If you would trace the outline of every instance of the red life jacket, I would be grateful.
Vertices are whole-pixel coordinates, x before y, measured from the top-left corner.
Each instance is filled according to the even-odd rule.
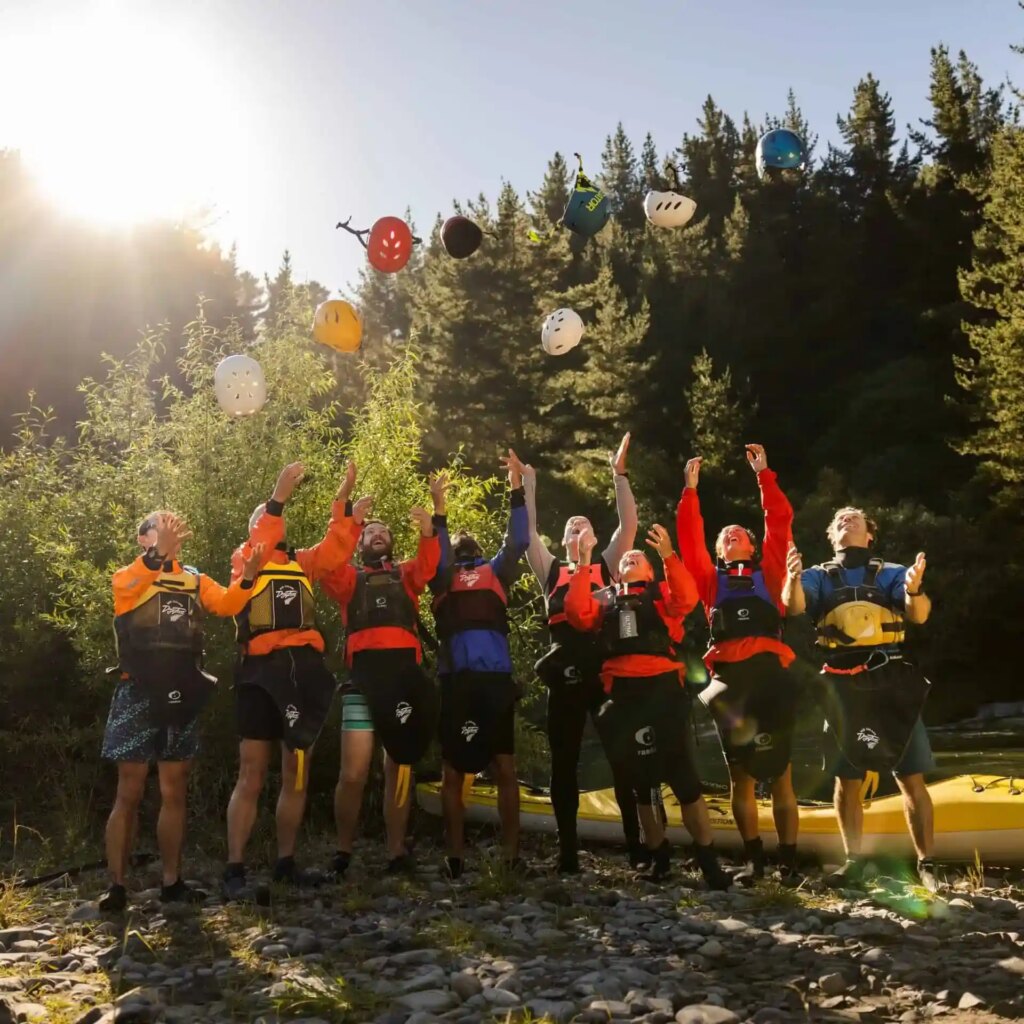
[[[349,636],[365,630],[384,627],[395,627],[404,629],[415,635],[417,631],[417,612],[415,604],[406,589],[401,569],[389,563],[378,567],[369,567],[357,570],[355,587],[346,612],[346,628]]]
[[[432,606],[439,639],[444,640],[459,632],[470,630],[490,630],[507,635],[509,630],[507,613],[508,600],[505,588],[489,563],[483,562],[478,565],[453,566],[449,571],[445,589],[435,597]]]
[[[571,565],[559,561],[552,566],[552,570],[557,569],[557,575],[552,572],[549,576],[547,592],[545,598],[548,624],[552,643],[564,644],[586,640],[593,644],[594,638],[588,634],[582,634],[572,628],[568,621],[564,608],[570,583],[575,573]],[[594,593],[609,585],[611,581],[603,560],[585,567],[577,567],[577,571],[583,571],[589,575],[591,593]]]

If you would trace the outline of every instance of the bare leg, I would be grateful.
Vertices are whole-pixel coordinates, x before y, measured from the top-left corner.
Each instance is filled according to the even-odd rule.
[[[682,819],[685,826],[697,845],[702,846],[707,846],[713,842],[713,836],[707,806],[702,796],[695,801],[681,806]]]
[[[773,781],[771,790],[772,794],[772,810],[779,844],[796,845],[799,827],[799,809],[792,781],[792,765],[788,765],[784,774]]]
[[[244,739],[240,742],[240,765],[238,779],[229,802],[227,814],[228,846],[228,863],[241,863],[244,858],[245,848],[255,823],[258,807],[258,800],[264,784],[273,748],[272,741]]]
[[[913,843],[919,860],[931,857],[934,841],[933,805],[922,774],[918,773],[897,778],[896,780],[903,795],[905,815]]]
[[[281,744],[281,787],[276,808],[276,825],[278,857],[282,858],[294,856],[299,829],[303,819],[307,796],[309,771],[313,748],[309,748],[305,751],[301,786],[297,786],[298,754]]]
[[[124,884],[136,828],[138,810],[143,796],[149,768],[148,763],[130,762],[118,762],[118,783],[114,806],[108,819],[105,834],[106,857],[112,883],[120,885]]]
[[[413,797],[411,791],[401,806],[397,806],[395,799],[400,766],[385,752],[384,761],[385,789],[384,794],[384,813],[386,836],[386,850],[389,860],[407,854],[406,837],[407,826]]]
[[[186,826],[186,806],[188,777],[192,764],[191,760],[171,762],[158,762],[158,773],[161,797],[161,804],[157,824],[157,835],[162,863],[162,879],[165,886],[173,885],[181,877],[182,855]]]
[[[863,780],[836,778],[834,804],[844,848],[848,857],[859,855],[861,851],[863,828],[863,809],[860,792]]]
[[[519,786],[513,754],[496,754],[491,767],[496,780],[498,791],[498,806],[502,832],[502,841],[506,859],[512,860],[518,857],[519,849],[520,803]]]
[[[734,819],[741,838],[747,842],[758,838],[759,830],[754,778],[739,765],[728,765],[732,784],[731,803]]]
[[[445,760],[442,767],[442,805],[446,846],[448,856],[462,860],[464,851],[464,809],[462,795],[462,789],[465,777],[463,773],[459,772]]]
[[[341,736],[341,760],[339,777],[334,796],[334,809],[337,832],[338,850],[347,853],[352,852],[365,786],[370,769],[374,745],[374,735],[372,731],[343,730]]]

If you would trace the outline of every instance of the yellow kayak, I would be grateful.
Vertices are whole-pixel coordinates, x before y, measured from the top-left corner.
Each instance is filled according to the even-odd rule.
[[[992,776],[959,776],[928,785],[935,810],[935,858],[940,860],[973,862],[977,853],[985,865],[1004,866],[1024,864],[1024,781]],[[865,793],[863,850],[867,854],[910,856],[912,852],[900,794],[875,799]],[[803,852],[816,855],[827,864],[843,860],[843,849],[832,804],[801,803],[799,846]],[[620,814],[612,789],[581,793],[578,820],[579,837],[594,841],[622,842]],[[521,828],[526,831],[555,833],[556,827],[550,797],[521,786]],[[741,846],[728,797],[706,796],[717,847],[728,849]],[[497,791],[493,785],[475,781],[467,801],[467,821],[498,824]],[[690,842],[690,836],[682,824],[679,805],[666,786],[662,793],[668,820],[668,836],[675,842]],[[425,783],[417,786],[417,802],[427,813],[441,815],[440,783]],[[766,848],[773,849],[777,840],[769,801],[759,801],[759,823]]]

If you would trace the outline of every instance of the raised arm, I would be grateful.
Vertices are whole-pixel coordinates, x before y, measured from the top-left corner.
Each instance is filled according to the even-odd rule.
[[[908,568],[904,578],[901,582],[904,593],[905,612],[907,620],[916,624],[923,624],[930,617],[931,605],[930,599],[923,591],[923,578],[926,567],[926,558],[924,552],[919,552],[913,565]]]
[[[609,457],[613,472],[613,481],[618,519],[618,524],[603,554],[605,565],[617,567],[623,554],[634,547],[638,523],[636,504],[631,488],[626,467],[626,462],[631,435],[628,431],[623,437],[618,450]]]
[[[803,614],[806,609],[806,597],[803,585],[803,577],[802,556],[793,543],[790,543],[787,554],[786,565],[786,576],[782,591],[782,602],[786,609],[787,614],[793,616]]]
[[[764,517],[764,534],[761,563],[769,591],[776,600],[780,600],[786,577],[786,560],[792,536],[793,508],[777,483],[777,476],[768,466],[764,447],[756,444],[746,445],[747,460],[756,474]]]
[[[527,512],[529,536],[529,542],[526,553],[527,561],[543,592],[546,586],[555,559],[542,540],[537,529],[536,490],[536,472],[531,465],[524,465],[523,470],[523,478],[525,501]]]
[[[709,590],[715,580],[716,569],[705,543],[705,525],[701,514],[697,489],[702,457],[689,459],[685,468],[685,485],[676,511],[676,536],[682,560],[694,578],[699,591],[707,601],[714,601],[714,595]]]
[[[353,528],[352,518],[348,513],[348,505],[356,479],[356,468],[354,462],[349,462],[332,504],[332,511],[326,532],[322,540],[312,547],[296,551],[296,559],[311,582],[318,580],[347,563],[351,558],[357,542],[357,535]]]
[[[260,543],[251,548],[243,559],[240,576],[226,588],[204,574],[199,575],[199,590],[200,602],[207,613],[222,617],[229,617],[239,614],[249,601],[254,581],[266,558],[266,548]]]
[[[657,551],[663,562],[668,593],[665,603],[665,609],[669,616],[681,619],[696,607],[700,599],[694,577],[672,549],[671,540],[667,530],[659,524],[654,524],[648,534],[647,544]]]
[[[415,558],[407,562],[403,567],[403,574],[407,583],[416,594],[421,594],[437,573],[440,557],[440,546],[437,531],[432,521],[431,515],[425,509],[417,507],[411,510],[410,516],[419,529],[418,549]]]
[[[507,583],[511,582],[517,565],[529,546],[529,526],[523,482],[522,464],[511,448],[509,454],[501,461],[507,470],[511,490],[510,497],[510,513],[509,522],[501,548],[491,562],[492,570]]]

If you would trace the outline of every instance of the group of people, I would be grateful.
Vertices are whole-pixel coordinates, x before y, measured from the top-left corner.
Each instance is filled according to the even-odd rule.
[[[464,872],[464,802],[473,776],[487,768],[496,782],[504,858],[511,870],[519,870],[519,788],[514,759],[515,707],[520,696],[509,643],[511,590],[524,554],[544,596],[550,643],[534,668],[547,690],[552,804],[558,826],[558,872],[578,873],[578,764],[587,717],[592,718],[609,762],[630,862],[654,881],[667,877],[672,862],[660,792],[666,783],[677,798],[706,883],[717,890],[765,878],[766,860],[758,828],[755,783],[769,781],[778,841],[778,879],[798,885],[798,808],[791,777],[791,738],[801,690],[790,669],[795,653],[781,639],[784,617],[808,612],[816,624],[829,707],[826,734],[840,828],[848,857],[833,879],[848,884],[861,872],[861,782],[867,770],[893,770],[903,793],[922,882],[933,887],[931,806],[922,776],[933,764],[920,714],[929,683],[902,653],[904,622],[925,622],[931,606],[922,590],[925,556],[908,567],[884,562],[873,553],[877,527],[860,509],[839,509],[828,530],[835,558],[805,570],[792,538],[792,512],[760,445],[745,446],[765,510],[763,541],[743,526],[725,526],[709,553],[697,495],[701,459],[689,460],[677,513],[677,555],[668,530],[655,523],[645,541],[662,565],[634,546],[639,523],[626,469],[629,434],[610,458],[619,525],[601,553],[590,519],[572,515],[564,526],[561,558],[551,554],[537,530],[536,473],[511,451],[501,461],[509,482],[509,522],[501,548],[489,559],[473,535],[448,532],[445,473],[429,478],[433,512],[416,507],[409,513],[420,534],[414,557],[396,562],[391,528],[372,516],[372,497],[353,498],[357,468],[349,463],[335,497],[325,536],[310,549],[289,547],[283,511],[304,473],[300,464],[285,466],[270,497],[251,513],[247,539],[235,552],[227,588],[180,561],[182,546],[192,535],[180,516],[153,512],[137,528],[141,555],[113,576],[117,677],[102,752],[119,767],[117,793],[105,836],[111,881],[100,908],[116,912],[127,906],[126,873],[148,769],[156,762],[162,799],[157,826],[164,902],[206,899],[181,879],[188,771],[198,748],[200,714],[216,682],[203,668],[203,616],[211,614],[235,619],[239,653],[234,681],[239,751],[239,775],[228,806],[224,897],[238,900],[250,894],[244,855],[274,752],[280,747],[281,785],[276,808],[276,882],[301,885],[324,877],[296,866],[295,845],[305,809],[310,755],[341,689],[341,762],[334,803],[338,842],[329,873],[341,880],[349,866],[376,741],[383,747],[387,872],[414,869],[406,840],[413,770],[436,737],[440,739],[446,874],[454,880]],[[734,817],[745,846],[745,865],[733,874],[720,866],[688,736],[692,702],[681,655],[685,619],[700,603],[710,624],[709,683],[698,695],[714,716],[730,774]],[[344,631],[345,682],[338,688],[316,620],[314,587],[339,605]],[[434,633],[420,619],[420,599],[429,591]],[[424,644],[435,650],[436,683],[424,664]]]

